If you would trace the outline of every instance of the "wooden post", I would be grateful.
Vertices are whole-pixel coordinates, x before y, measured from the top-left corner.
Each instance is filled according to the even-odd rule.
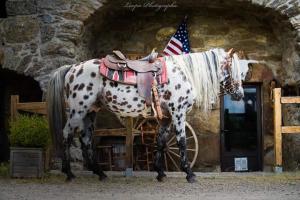
[[[132,134],[133,126],[133,119],[131,117],[127,117],[126,120],[126,127],[127,131],[126,140],[126,167],[127,167],[125,171],[125,176],[132,176],[133,166],[133,132]]]
[[[282,117],[281,98],[281,88],[275,88],[273,92],[274,98],[274,145],[275,165],[275,172],[281,172],[282,170],[282,135],[281,131],[282,121]]]
[[[11,117],[11,121],[15,121],[17,117],[18,114],[17,105],[19,102],[19,96],[17,95],[11,95],[11,104],[10,109]]]

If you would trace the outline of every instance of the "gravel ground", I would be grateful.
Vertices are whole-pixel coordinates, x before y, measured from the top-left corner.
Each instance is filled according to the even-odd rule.
[[[216,174],[198,174],[197,183],[189,184],[181,174],[167,178],[162,184],[156,181],[153,174],[140,177],[130,177],[128,178],[116,175],[110,176],[108,180],[104,182],[99,182],[96,176],[87,176],[79,174],[77,178],[70,183],[66,183],[63,176],[55,174],[48,175],[42,179],[0,179],[0,200],[74,200],[89,200],[98,199],[112,200],[116,199],[129,200],[147,200],[154,199],[158,200],[162,199],[171,200],[177,199],[184,200],[217,200],[221,199],[230,200],[237,200],[246,199],[252,200],[257,199],[264,200],[268,199],[277,200],[300,200],[300,172],[297,173],[284,173],[279,175],[273,174],[255,174],[257,173],[231,174],[224,173]]]

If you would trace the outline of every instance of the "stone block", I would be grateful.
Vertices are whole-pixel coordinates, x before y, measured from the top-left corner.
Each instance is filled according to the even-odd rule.
[[[43,62],[39,60],[35,57],[32,60],[32,64],[25,69],[24,72],[25,75],[28,75],[33,77],[38,76],[41,70],[44,66]]]
[[[214,48],[220,47],[224,47],[226,45],[227,41],[223,38],[215,37],[217,38],[210,38],[205,40],[205,46],[207,46],[211,48],[216,47]]]
[[[159,29],[156,34],[156,39],[157,41],[161,41],[168,40],[176,31],[177,30],[173,27],[166,27]]]
[[[219,134],[220,132],[220,111],[219,109],[213,110],[211,112],[207,114],[203,114],[197,109],[193,109],[192,112],[187,115],[187,119],[196,132],[200,134],[204,133],[208,133]]]
[[[198,137],[199,145],[199,152],[198,157],[196,162],[196,166],[202,165],[207,166],[212,166],[216,165],[220,163],[220,135],[218,134],[213,134],[210,133],[206,134],[202,134]]]
[[[32,59],[32,55],[27,55],[22,58],[21,59],[19,64],[17,68],[16,67],[16,71],[20,73],[20,74],[24,73],[24,72],[27,68],[29,64],[30,64]]]
[[[8,16],[25,15],[27,15],[36,14],[37,12],[36,0],[9,0],[6,2],[6,6],[7,14]]]
[[[270,149],[274,147],[274,136],[272,135],[264,135],[264,150]]]
[[[1,46],[0,48],[0,65],[2,65],[4,61],[4,50]]]
[[[72,7],[72,10],[63,11],[62,14],[62,16],[66,19],[71,20],[75,20],[84,21],[90,17],[90,15],[95,11],[88,8],[88,7],[77,4]]]
[[[36,42],[32,42],[30,43],[26,43],[23,47],[23,51],[30,51],[30,53],[34,54],[34,52],[35,54],[38,48],[38,44]]]
[[[68,20],[69,21],[65,21],[57,30],[57,32],[56,37],[62,40],[66,41],[70,41],[76,44],[79,43],[79,38],[81,34],[83,29],[83,25],[82,23],[78,21]]]
[[[46,0],[37,0],[37,8],[43,10],[43,9],[52,10],[65,10],[70,8],[71,4],[71,0],[50,0],[52,1]]]
[[[55,18],[51,15],[47,14],[41,14],[43,15],[39,15],[40,20],[44,23],[47,24],[55,22]]]
[[[15,69],[18,65],[20,61],[20,58],[17,56],[16,56],[18,52],[18,50],[16,50],[12,47],[5,47],[4,50],[4,55],[3,68],[6,68],[11,70],[15,70]]]
[[[264,156],[264,165],[266,165],[273,166],[275,162],[274,157],[274,151],[272,150],[268,151]]]
[[[122,50],[123,49],[127,52],[134,52],[132,53],[140,52],[144,52],[145,46],[145,44],[139,41],[127,41],[129,42],[124,42],[123,46]]]
[[[36,18],[31,16],[18,16],[16,17],[10,17],[6,19],[3,23],[4,40],[8,43],[23,43],[28,42],[38,37],[39,31],[39,26],[38,22]]]
[[[50,41],[54,36],[55,32],[55,28],[54,28],[50,25],[42,25],[41,28],[41,42],[44,43]]]
[[[74,44],[70,42],[66,42],[55,39],[56,40],[51,40],[51,41],[41,46],[41,55],[44,56],[54,55],[63,56],[71,58],[73,58],[75,57],[75,53]]]

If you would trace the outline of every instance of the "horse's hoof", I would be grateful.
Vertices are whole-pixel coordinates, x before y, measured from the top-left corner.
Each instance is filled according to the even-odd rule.
[[[99,176],[99,180],[104,182],[108,180],[108,177],[104,174]]]
[[[67,174],[66,182],[70,182],[77,177],[71,172]]]
[[[159,175],[155,178],[160,182],[164,182],[166,179],[166,175],[164,174],[163,175]]]
[[[72,182],[75,178],[75,176],[68,176],[65,181],[68,182]]]
[[[186,178],[189,183],[193,183],[197,182],[196,177],[195,175],[190,175],[192,176],[187,176]]]

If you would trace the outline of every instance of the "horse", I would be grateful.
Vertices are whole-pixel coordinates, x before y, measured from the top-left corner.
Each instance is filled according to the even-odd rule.
[[[62,149],[62,172],[66,174],[66,180],[70,181],[75,177],[71,170],[70,163],[70,148],[75,132],[80,132],[80,139],[83,157],[88,169],[99,176],[99,180],[103,180],[107,178],[101,167],[96,164],[92,146],[92,137],[94,129],[94,122],[96,114],[95,108],[103,106],[113,113],[120,117],[139,117],[147,107],[145,104],[145,99],[138,94],[138,90],[136,85],[128,85],[113,81],[99,73],[99,66],[103,60],[99,59],[93,59],[76,64],[63,66],[55,70],[49,81],[47,93],[47,98],[49,125],[55,146]],[[213,104],[218,102],[219,95],[230,94],[233,99],[240,100],[244,95],[242,84],[248,70],[248,63],[238,57],[237,53],[231,52],[227,52],[223,49],[217,48],[203,52],[183,54],[183,55],[164,56],[163,59],[165,61],[168,79],[167,83],[157,85],[157,88],[161,109],[165,117],[159,121],[159,130],[157,136],[157,149],[154,160],[154,168],[158,174],[156,178],[159,181],[163,181],[166,176],[163,165],[163,152],[166,145],[166,139],[171,129],[171,124],[175,131],[180,154],[180,169],[186,173],[186,178],[188,182],[196,182],[196,177],[191,168],[187,158],[185,125],[186,113],[190,111],[194,105],[199,108],[201,112],[209,112]],[[69,110],[66,114],[66,104],[68,105]]]

